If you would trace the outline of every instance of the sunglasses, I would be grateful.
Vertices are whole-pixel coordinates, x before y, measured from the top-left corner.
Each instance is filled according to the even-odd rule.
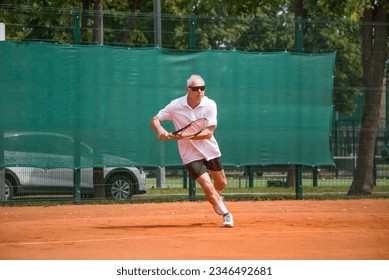
[[[199,90],[204,91],[205,90],[205,86],[189,86],[188,88],[192,90],[193,91],[198,91]]]

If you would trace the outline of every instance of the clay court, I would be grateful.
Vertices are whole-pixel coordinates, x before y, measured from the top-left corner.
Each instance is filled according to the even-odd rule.
[[[21,260],[65,260],[77,259],[100,260],[120,260],[127,259],[162,260],[187,259],[200,260],[257,260],[385,260],[389,260],[389,199],[366,199],[362,200],[303,200],[226,202],[235,219],[235,228],[221,228],[221,218],[215,214],[207,202],[187,202],[99,205],[65,205],[42,207],[0,207],[0,259]]]

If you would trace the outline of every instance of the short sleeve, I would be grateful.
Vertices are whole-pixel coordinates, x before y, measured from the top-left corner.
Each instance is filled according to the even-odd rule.
[[[172,109],[172,103],[171,103],[166,106],[166,107],[162,109],[158,112],[157,116],[160,121],[170,120],[172,119],[171,115]]]
[[[207,109],[206,111],[205,118],[207,118],[208,122],[208,126],[213,126],[213,125],[217,126],[217,107],[216,103],[212,100],[209,100],[209,104],[207,104]]]

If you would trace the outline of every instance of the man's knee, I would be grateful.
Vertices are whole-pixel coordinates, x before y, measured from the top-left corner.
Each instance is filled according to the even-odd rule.
[[[223,191],[227,185],[227,180],[224,176],[223,178],[221,178],[217,181],[215,181],[215,187],[216,187],[218,191]]]

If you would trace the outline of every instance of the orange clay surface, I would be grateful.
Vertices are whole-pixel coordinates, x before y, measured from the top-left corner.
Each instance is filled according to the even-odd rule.
[[[212,207],[206,202],[189,202],[106,205],[69,205],[42,207],[0,207],[0,259],[23,260],[37,259],[42,260],[62,260],[83,259],[92,260],[119,259],[170,260],[176,259],[211,260],[225,259],[252,260],[260,259],[269,260],[339,260],[389,260],[389,199],[366,199],[364,200],[325,200],[253,201],[225,202],[235,220],[235,228],[221,228],[222,218],[214,213]]]

